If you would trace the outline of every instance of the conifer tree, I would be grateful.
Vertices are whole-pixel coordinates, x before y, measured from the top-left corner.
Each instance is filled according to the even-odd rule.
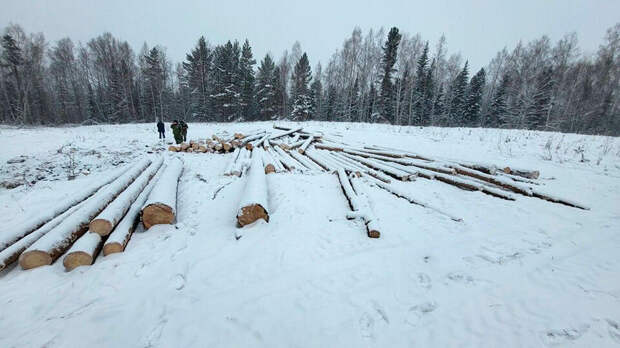
[[[394,27],[390,31],[386,42],[383,48],[382,69],[382,73],[380,99],[381,102],[380,117],[392,123],[396,122],[396,116],[394,113],[394,85],[392,79],[392,75],[395,71],[394,66],[396,62],[398,48],[401,38],[398,28]]]
[[[507,94],[510,82],[510,77],[508,73],[505,73],[502,77],[500,84],[498,88],[495,92],[490,106],[488,114],[486,118],[486,126],[491,127],[502,127],[505,123],[505,119],[507,115],[508,111],[507,104]]]
[[[480,110],[483,91],[486,81],[486,74],[484,68],[481,68],[472,78],[469,85],[464,111],[464,123],[468,126],[476,126],[480,125]]]
[[[277,109],[281,101],[276,96],[276,87],[274,84],[274,79],[279,78],[275,73],[275,63],[268,53],[263,59],[259,68],[258,69],[256,91],[256,98],[258,106],[259,120],[268,120],[277,114]]]
[[[257,62],[253,59],[253,55],[248,40],[246,39],[242,48],[241,57],[239,62],[240,86],[240,90],[241,94],[240,98],[241,108],[240,106],[241,119],[248,120],[255,120],[255,115],[256,105],[254,95],[255,80],[254,71],[254,64]]]
[[[527,120],[529,128],[538,129],[543,129],[546,125],[551,106],[551,94],[553,87],[553,81],[552,77],[553,71],[551,67],[545,67],[538,75],[536,81],[535,91],[527,111]]]
[[[294,120],[308,120],[311,114],[311,95],[309,85],[311,78],[311,70],[307,55],[305,51],[295,66],[291,79],[292,84],[291,95],[293,102],[291,115]]]
[[[205,37],[201,35],[195,48],[186,56],[186,62],[183,62],[183,67],[186,71],[187,83],[191,96],[190,108],[194,117],[204,121],[209,120],[211,112],[210,107],[209,96],[210,92],[209,88],[211,67],[213,55],[206,42]]]
[[[310,87],[311,97],[311,109],[312,119],[319,120],[323,120],[323,88],[321,80],[322,69],[320,63],[317,65],[312,83]]]
[[[448,120],[451,125],[463,123],[463,118],[467,85],[468,81],[468,62],[466,62],[461,72],[457,75],[452,84],[451,89],[451,96],[450,105],[449,120]]]
[[[427,103],[426,99],[427,85],[427,73],[428,55],[429,45],[427,40],[422,53],[417,62],[415,81],[416,85],[414,95],[414,114],[415,112],[414,124],[421,125],[426,123],[428,116],[426,113],[426,107]]]

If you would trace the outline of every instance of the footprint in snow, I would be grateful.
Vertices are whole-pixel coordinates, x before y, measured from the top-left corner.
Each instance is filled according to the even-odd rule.
[[[438,307],[437,303],[433,301],[428,301],[430,302],[425,302],[414,306],[409,309],[407,316],[405,320],[406,323],[412,326],[417,326],[423,318],[433,311]]]
[[[370,339],[374,338],[373,333],[374,329],[374,325],[375,323],[373,318],[368,313],[364,312],[360,318],[359,321],[360,328],[362,337]]]
[[[186,279],[184,275],[179,273],[175,275],[172,283],[173,283],[174,288],[178,291],[182,290],[184,288],[186,283]]]
[[[417,281],[420,286],[425,289],[430,289],[432,286],[432,281],[430,277],[425,273],[418,273],[417,276]]]
[[[610,319],[606,319],[606,320],[609,325],[609,332],[610,336],[616,343],[620,343],[620,324]]]
[[[569,342],[566,341],[574,341],[580,338],[591,327],[586,324],[577,328],[573,328],[554,330],[549,330],[544,333],[543,337],[543,341],[548,345],[565,345]]]

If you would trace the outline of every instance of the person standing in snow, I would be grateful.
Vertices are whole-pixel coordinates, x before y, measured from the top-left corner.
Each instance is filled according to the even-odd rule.
[[[171,123],[170,128],[172,129],[176,144],[179,144],[183,142],[183,139],[181,126],[176,119]]]
[[[187,141],[187,134],[188,126],[186,122],[182,121],[180,121],[180,125],[182,133],[183,139],[183,141]]]
[[[157,123],[157,128],[159,135],[159,139],[165,139],[165,126],[161,119]]]

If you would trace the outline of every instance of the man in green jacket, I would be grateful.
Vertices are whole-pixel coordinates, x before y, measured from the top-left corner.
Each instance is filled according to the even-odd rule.
[[[170,127],[172,130],[174,138],[175,138],[176,144],[179,144],[183,142],[183,138],[181,126],[176,119],[171,123]]]

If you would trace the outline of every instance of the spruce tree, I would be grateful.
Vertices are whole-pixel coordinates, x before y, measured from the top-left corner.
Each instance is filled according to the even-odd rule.
[[[450,105],[449,120],[448,121],[450,125],[463,125],[463,119],[466,91],[468,80],[468,62],[466,62],[463,69],[457,76],[454,80],[451,87],[451,96]]]
[[[382,65],[383,75],[381,81],[380,104],[381,104],[380,113],[380,117],[392,123],[396,122],[396,116],[394,113],[394,85],[392,79],[392,75],[395,71],[394,66],[396,62],[398,48],[401,38],[398,28],[394,27],[390,31],[386,42],[383,48],[384,54],[382,60]]]
[[[258,69],[256,91],[256,98],[258,106],[258,114],[260,120],[270,120],[277,112],[277,108],[280,102],[280,100],[276,98],[276,92],[274,82],[275,63],[268,53],[261,62],[260,66]]]
[[[241,119],[248,120],[254,120],[256,107],[254,95],[255,80],[254,71],[254,64],[257,62],[253,59],[253,55],[248,40],[246,39],[243,46],[239,63],[240,87],[241,97],[240,95],[241,105],[240,109],[241,115]]]
[[[420,125],[426,124],[428,116],[426,113],[426,108],[427,102],[426,98],[427,86],[427,79],[426,72],[427,74],[428,54],[429,47],[427,41],[424,47],[422,54],[417,62],[415,81],[416,85],[414,95],[414,115],[415,113],[414,124]]]
[[[271,118],[285,118],[285,109],[286,105],[282,101],[286,99],[286,87],[282,80],[282,73],[279,66],[274,67],[273,80],[272,84],[274,89],[275,95],[275,99],[277,102],[274,107],[275,111],[275,115]]]
[[[439,122],[443,122],[445,114],[445,96],[443,84],[440,84],[437,94],[434,98],[433,105],[433,113],[434,117],[433,118],[435,121],[430,125],[435,125]]]
[[[229,40],[225,45],[217,47],[215,51],[214,64],[214,72],[213,91],[211,95],[218,121],[232,121],[239,117],[239,111],[241,104],[241,100],[239,70],[239,59],[240,51],[238,42],[232,43]]]
[[[488,114],[486,118],[486,122],[485,126],[490,127],[501,127],[505,125],[506,118],[508,110],[507,105],[507,94],[510,82],[510,77],[508,73],[504,73],[501,80],[500,84],[498,88],[495,92],[490,106]]]
[[[322,104],[323,96],[323,88],[321,80],[321,66],[322,65],[318,64],[316,69],[312,83],[310,87],[311,95],[311,113],[312,119],[317,120],[323,120],[323,102]]]
[[[186,55],[186,62],[183,62],[183,67],[187,75],[187,82],[191,95],[190,109],[194,117],[204,121],[210,120],[211,113],[209,100],[210,90],[210,76],[213,54],[209,48],[204,37],[205,36],[201,36],[198,41],[195,47],[190,53]]]
[[[472,78],[469,85],[468,92],[464,110],[465,112],[464,117],[465,125],[470,126],[476,126],[480,125],[480,115],[481,103],[483,91],[486,81],[486,76],[484,68],[481,68]]]
[[[545,67],[538,75],[536,81],[535,91],[527,111],[527,122],[530,129],[543,129],[546,125],[551,106],[551,95],[553,87],[553,71],[551,67]]]
[[[295,66],[291,79],[292,83],[291,97],[293,100],[291,116],[295,120],[309,120],[311,113],[311,95],[309,85],[312,76],[307,54],[304,52]]]
[[[163,81],[164,79],[162,65],[160,59],[160,50],[154,46],[144,58],[146,62],[144,74],[146,78],[147,90],[146,107],[147,115],[151,116],[156,120],[163,120],[163,106],[162,102],[163,94]],[[113,80],[111,84],[115,84]]]

